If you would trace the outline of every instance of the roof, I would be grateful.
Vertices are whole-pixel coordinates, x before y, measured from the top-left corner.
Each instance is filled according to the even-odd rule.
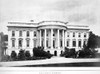
[[[63,26],[70,29],[88,29],[89,31],[89,26],[77,23],[71,23],[59,21],[42,21],[38,23],[30,22],[31,23],[20,22],[8,22],[9,25],[6,27],[31,27],[29,28],[34,27],[44,26],[51,25],[56,25],[60,26],[58,25]]]
[[[89,26],[87,24],[83,24],[79,23],[71,22],[72,23],[68,23],[67,26],[68,28],[75,29],[88,29],[89,31]]]
[[[31,23],[19,22],[8,22],[9,25],[6,27],[37,27],[38,25],[38,23]]]

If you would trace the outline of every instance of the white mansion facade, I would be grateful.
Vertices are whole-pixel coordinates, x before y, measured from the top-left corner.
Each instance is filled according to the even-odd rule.
[[[16,22],[9,22],[7,28],[8,26],[8,48],[7,53],[10,54],[12,50],[15,50],[17,52],[21,49],[29,50],[31,54],[34,47],[43,46],[45,51],[47,51],[53,54],[56,54],[58,56],[63,52],[65,47],[70,48],[75,48],[76,50],[76,51],[83,47],[83,45],[85,42],[86,44],[89,37],[89,30],[88,26],[78,25],[76,25],[64,22],[58,21],[41,21],[43,22],[36,23],[32,22],[28,23]]]

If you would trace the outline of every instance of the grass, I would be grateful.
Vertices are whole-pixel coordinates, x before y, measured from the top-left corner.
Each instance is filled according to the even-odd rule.
[[[39,65],[31,65],[19,66],[22,67],[100,67],[100,62],[83,62],[79,63],[63,63],[55,64],[51,64]]]

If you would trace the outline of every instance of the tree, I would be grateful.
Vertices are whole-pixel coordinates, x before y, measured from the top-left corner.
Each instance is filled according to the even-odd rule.
[[[97,42],[96,38],[97,38],[91,31],[90,34],[87,45],[84,43],[83,48],[82,50],[79,50],[77,54],[79,58],[91,58],[96,56],[97,51],[94,49],[98,46]]]
[[[17,60],[17,55],[15,51],[12,51],[11,54],[11,58],[13,61]]]
[[[18,54],[18,60],[25,60],[25,51],[21,49]]]
[[[100,47],[100,37],[96,35],[91,32],[90,31],[89,38],[87,43],[87,47],[93,49]]]
[[[29,51],[25,51],[25,59],[27,60],[31,60],[31,56]]]
[[[6,46],[5,46],[4,33],[2,31],[0,34],[0,61],[2,61],[2,60],[5,56],[5,54],[4,54]]]

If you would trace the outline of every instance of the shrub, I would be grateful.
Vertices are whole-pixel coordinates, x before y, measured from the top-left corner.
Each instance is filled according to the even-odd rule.
[[[65,47],[65,51],[59,56],[63,56],[67,58],[75,58],[76,56],[76,52],[74,48],[70,49],[69,49]]]
[[[25,60],[25,54],[24,50],[21,49],[18,54],[18,60]]]
[[[31,60],[31,56],[29,51],[25,51],[25,59],[27,60]]]
[[[98,52],[93,49],[87,48],[83,48],[82,50],[78,51],[79,53],[79,57],[77,58],[92,58],[96,57],[96,53]]]
[[[33,48],[33,56],[38,57],[42,57],[51,58],[53,55],[45,51],[44,51],[42,47],[38,48],[34,47],[36,48]]]
[[[15,51],[12,51],[11,54],[11,60],[15,61],[16,59],[17,61],[17,55]]]
[[[2,61],[10,61],[11,59],[9,55],[4,55],[2,59]]]

